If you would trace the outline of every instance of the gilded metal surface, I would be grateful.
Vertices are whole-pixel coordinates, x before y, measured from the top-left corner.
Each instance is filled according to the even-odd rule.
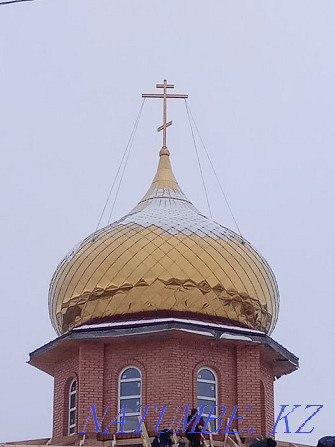
[[[52,322],[58,333],[63,333],[72,328],[104,318],[159,311],[196,312],[201,317],[224,319],[236,324],[270,333],[273,329],[278,316],[279,296],[275,278],[268,264],[252,246],[230,230],[202,215],[186,198],[177,183],[171,169],[168,149],[163,148],[160,153],[159,167],[153,182],[147,193],[141,201],[128,215],[88,237],[60,263],[51,282],[49,296],[49,309]]]

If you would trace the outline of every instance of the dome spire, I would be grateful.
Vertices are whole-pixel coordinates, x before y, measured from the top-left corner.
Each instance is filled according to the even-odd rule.
[[[155,94],[142,94],[142,98],[158,98],[163,99],[163,123],[157,130],[158,132],[163,130],[163,140],[162,149],[167,149],[167,128],[172,125],[172,121],[167,122],[167,99],[176,98],[187,99],[189,95],[181,94],[168,94],[166,89],[174,88],[174,84],[168,84],[166,79],[165,81],[164,79],[163,84],[156,84],[156,88],[163,89],[163,93]]]
[[[157,171],[152,183],[147,192],[138,204],[130,213],[131,214],[140,211],[149,206],[156,206],[159,208],[163,207],[166,200],[168,201],[168,206],[171,207],[177,201],[178,206],[186,206],[191,208],[196,211],[195,207],[192,204],[186,197],[182,191],[173,173],[170,161],[170,151],[164,146],[159,153],[159,161]]]

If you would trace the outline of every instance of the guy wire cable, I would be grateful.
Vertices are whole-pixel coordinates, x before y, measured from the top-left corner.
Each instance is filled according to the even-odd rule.
[[[210,157],[205,144],[203,140],[199,130],[192,113],[188,104],[187,100],[185,100],[185,102],[188,113],[192,120],[194,124],[196,130],[201,142],[211,166],[219,186],[222,193],[227,206],[232,217],[239,234],[242,240],[242,243],[244,243],[244,237],[243,237],[240,229],[236,219],[228,201],[228,199],[224,191],[218,176],[214,167],[214,165]]]
[[[11,4],[17,3],[30,1],[30,2],[35,0],[8,0],[4,1],[0,1],[0,6]]]
[[[129,138],[124,152],[116,173],[106,201],[99,219],[95,230],[93,234],[92,243],[95,239],[95,237],[98,230],[104,214],[112,193],[118,176],[127,153],[129,148],[132,143],[134,135],[136,131],[138,124],[143,108],[145,101],[145,97],[143,100],[139,111],[133,127]]]
[[[190,115],[188,106],[187,101],[185,98],[185,104],[187,112],[190,127],[193,141],[196,153],[198,163],[204,189],[208,208],[211,219],[212,219],[212,214],[209,199],[205,182],[201,164],[200,160],[197,146],[194,133]]]
[[[135,123],[134,130],[127,155],[123,168],[119,182],[114,200],[112,206],[107,223],[109,226],[115,205],[122,182],[127,165],[132,148],[139,122],[144,103],[144,102],[146,98],[144,98],[141,109],[136,122]]]

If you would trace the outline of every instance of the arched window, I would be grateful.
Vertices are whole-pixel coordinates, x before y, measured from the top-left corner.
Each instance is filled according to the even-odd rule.
[[[137,410],[141,404],[141,373],[137,368],[133,367],[129,367],[122,372],[120,376],[119,393],[119,406],[120,410],[123,406],[126,406],[126,413],[124,427],[124,431],[133,431],[137,429],[139,422],[138,417],[141,413]]]
[[[198,371],[197,380],[197,402],[198,410],[202,405],[206,405],[202,414],[204,419],[208,416],[212,406],[217,404],[217,380],[215,374],[211,370],[206,368],[203,368]],[[217,430],[217,421],[211,422],[211,430]],[[216,417],[218,409],[217,406],[212,414],[213,417]]]
[[[76,399],[77,387],[77,383],[75,379],[71,382],[69,389],[69,415],[68,432],[70,435],[75,433],[76,425],[76,405],[77,397]]]

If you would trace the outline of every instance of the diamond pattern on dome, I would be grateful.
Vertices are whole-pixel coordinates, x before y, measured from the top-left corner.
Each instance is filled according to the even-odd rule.
[[[176,313],[229,322],[250,328],[269,332],[273,330],[278,315],[279,297],[276,281],[270,267],[251,245],[230,230],[204,216],[189,202],[180,189],[172,173],[168,156],[165,151],[161,156],[157,174],[147,193],[141,201],[128,215],[86,239],[60,263],[50,284],[49,303],[50,315],[55,328],[60,333],[90,322],[147,314]]]

